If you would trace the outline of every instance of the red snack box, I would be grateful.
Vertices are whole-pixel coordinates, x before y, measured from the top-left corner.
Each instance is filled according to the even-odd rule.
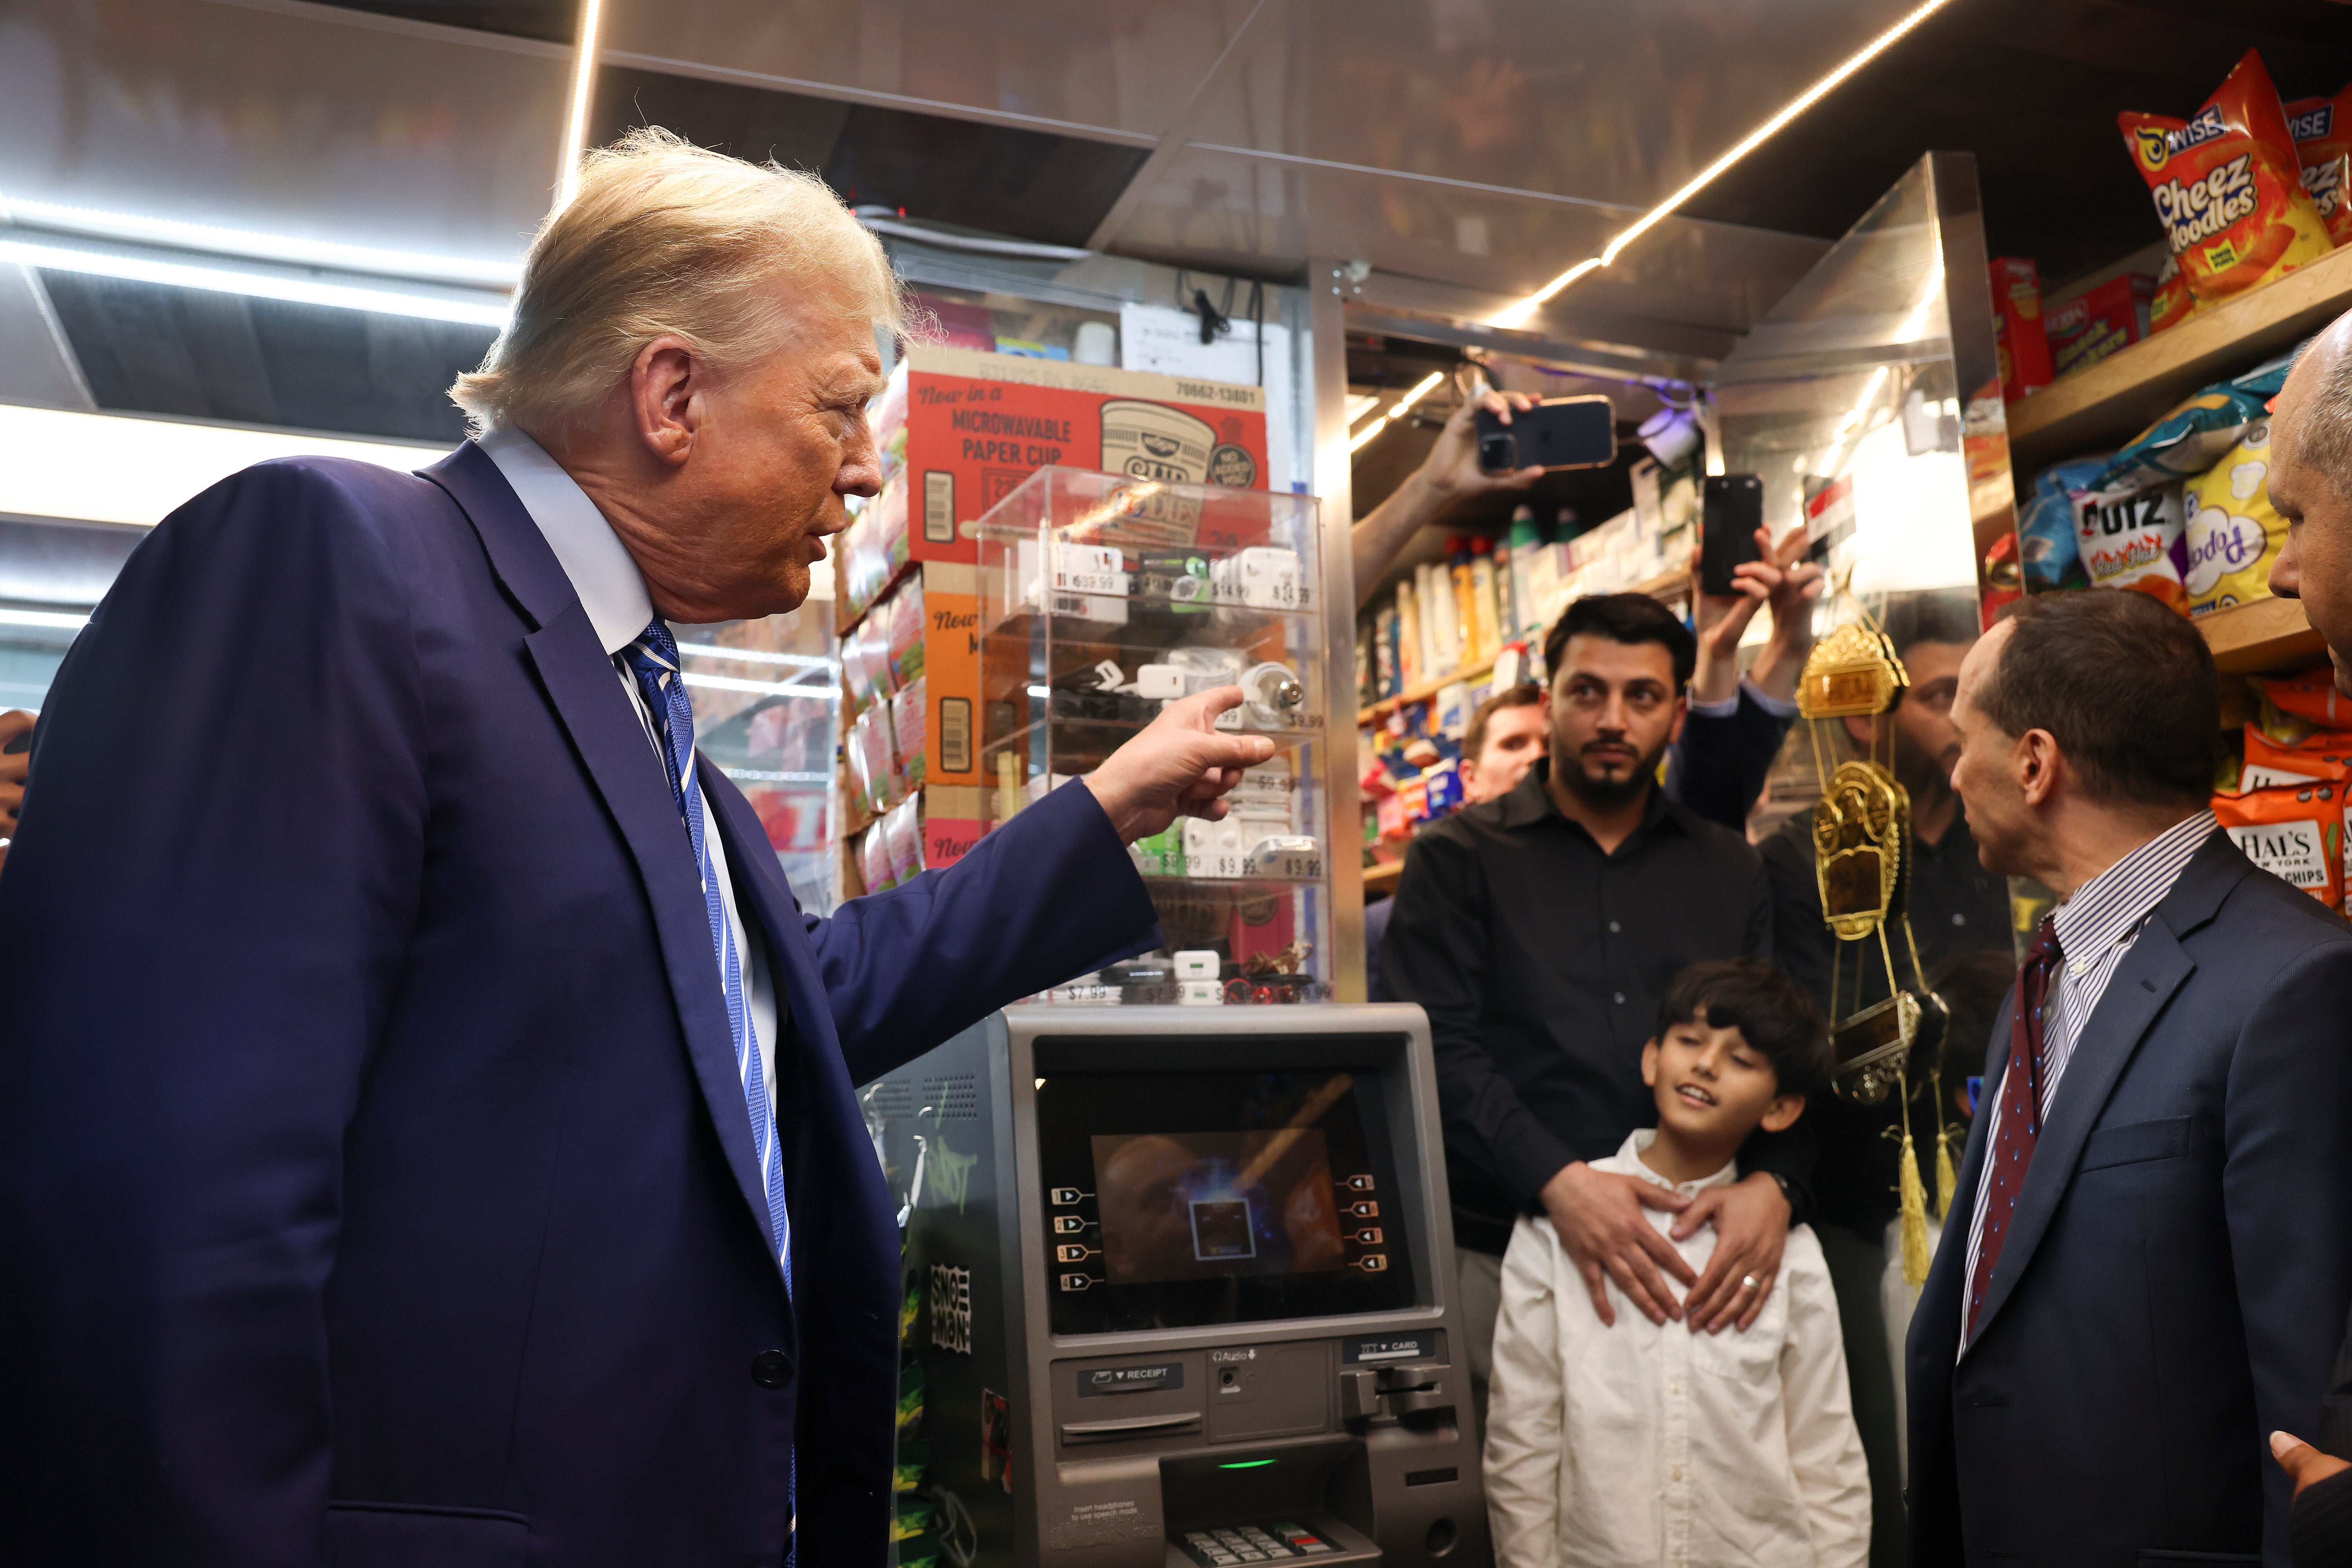
[[[2157,289],[2157,279],[2147,274],[2122,274],[2050,310],[2045,326],[2055,374],[2061,377],[2094,363],[2119,349],[2149,336],[2151,310]]]
[[[2015,401],[2048,384],[2053,378],[2052,360],[2042,319],[2036,264],[2029,258],[1998,258],[1990,265],[2003,400]]]

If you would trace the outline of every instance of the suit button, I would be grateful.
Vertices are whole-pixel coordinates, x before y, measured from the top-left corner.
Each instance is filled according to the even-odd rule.
[[[782,1351],[772,1350],[757,1354],[751,1364],[751,1374],[754,1382],[763,1388],[781,1389],[792,1381],[793,1370],[791,1359]]]

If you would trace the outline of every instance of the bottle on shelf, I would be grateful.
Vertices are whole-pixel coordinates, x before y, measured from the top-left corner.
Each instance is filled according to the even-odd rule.
[[[1507,629],[1501,607],[1501,595],[1492,540],[1482,534],[1471,540],[1472,559],[1470,564],[1474,602],[1477,620],[1479,650],[1476,663],[1490,665],[1500,650]]]
[[[1450,539],[1447,570],[1453,592],[1457,625],[1455,656],[1448,669],[1455,672],[1477,661],[1484,645],[1479,637],[1475,595],[1471,565],[1472,556],[1467,537],[1456,534]]]

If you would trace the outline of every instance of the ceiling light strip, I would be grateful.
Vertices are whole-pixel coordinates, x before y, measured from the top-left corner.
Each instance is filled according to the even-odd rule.
[[[582,156],[585,150],[588,110],[593,89],[601,21],[602,0],[581,0],[578,35],[554,210],[560,212],[572,202],[578,189]]]
[[[203,224],[0,195],[0,215],[20,226],[108,239],[171,246],[221,255],[472,285],[510,289],[520,280],[519,262],[475,259],[254,232]]]
[[[1349,451],[1353,453],[1370,442],[1391,423],[1403,416],[1444,380],[1444,372],[1433,372],[1412,388],[1384,414],[1350,438]]]
[[[830,669],[835,668],[838,660],[822,656],[772,650],[735,647],[713,644],[682,642],[677,645],[680,654],[729,660]]]
[[[510,310],[505,300],[485,297],[478,301],[366,284],[292,276],[161,257],[90,249],[63,242],[32,238],[20,231],[0,233],[0,260],[87,275],[497,328],[504,327]]]
[[[1952,0],[1926,0],[1804,91],[1609,243],[1599,256],[1586,259],[1489,321],[1492,325],[1511,328],[1522,326],[1540,306],[1591,272],[1613,264],[1625,248],[1880,54],[1912,31]]]

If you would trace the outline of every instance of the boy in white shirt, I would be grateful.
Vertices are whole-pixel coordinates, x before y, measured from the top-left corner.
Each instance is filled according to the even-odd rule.
[[[1806,1226],[1790,1229],[1779,1280],[1756,1282],[1768,1295],[1752,1327],[1709,1335],[1676,1321],[1656,1326],[1609,1284],[1617,1323],[1604,1327],[1580,1273],[1546,1217],[1519,1218],[1505,1258],[1484,1468],[1499,1568],[1858,1568],[1868,1562],[1871,1493],[1851,1407],[1837,1308],[1820,1244]],[[1812,1000],[1787,976],[1749,960],[1695,963],[1670,983],[1642,1068],[1658,1107],[1659,1127],[1638,1131],[1595,1170],[1631,1174],[1687,1194],[1738,1179],[1733,1156],[1753,1131],[1787,1129],[1827,1082],[1832,1059],[1824,1024]],[[1696,1272],[1704,1273],[1716,1237],[1707,1227],[1675,1246]],[[1673,1215],[1645,1207],[1650,1222],[1666,1233]]]

